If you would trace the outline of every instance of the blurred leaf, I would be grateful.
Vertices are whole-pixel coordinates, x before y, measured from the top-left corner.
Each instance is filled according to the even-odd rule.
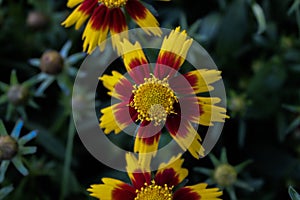
[[[216,35],[218,32],[221,20],[221,16],[220,13],[214,12],[204,17],[201,21],[200,27],[200,31],[199,33],[203,38],[204,41],[209,41],[213,39]]]
[[[14,189],[12,185],[11,185],[4,187],[0,189],[0,200],[4,199],[4,197],[6,197],[9,193],[13,191],[13,189]]]
[[[263,10],[259,4],[258,4],[254,1],[252,1],[251,6],[253,12],[256,18],[258,25],[257,35],[258,34],[259,34],[263,33],[266,29],[266,21]]]
[[[220,23],[220,28],[218,33],[217,44],[217,48],[216,50],[219,56],[223,56],[223,58],[230,58],[227,56],[231,56],[230,57],[240,49],[241,44],[244,37],[247,32],[247,26],[244,25],[248,23],[247,14],[246,16],[247,10],[246,1],[234,0],[227,9],[227,10]]]
[[[300,0],[294,0],[294,1],[292,5],[289,9],[288,11],[288,15],[290,15],[298,9],[300,5]]]
[[[288,191],[290,196],[292,200],[300,200],[300,196],[292,186],[289,186],[289,187]]]
[[[292,121],[292,122],[288,127],[285,132],[285,134],[287,134],[294,130],[299,126],[300,126],[300,116],[298,117]]]

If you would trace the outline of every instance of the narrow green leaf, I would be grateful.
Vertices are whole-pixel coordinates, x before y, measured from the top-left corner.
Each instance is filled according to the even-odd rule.
[[[292,186],[289,186],[288,192],[292,200],[300,200],[300,196]]]
[[[10,186],[7,186],[1,189],[0,192],[0,199],[4,199],[4,197],[6,197],[9,193],[13,191],[13,189],[14,189],[12,185],[8,185]]]
[[[28,171],[24,165],[22,161],[20,156],[15,156],[12,160],[12,162],[20,173],[25,176],[28,175],[29,172]]]
[[[253,12],[256,18],[258,25],[257,35],[258,34],[259,34],[263,33],[266,29],[266,21],[265,16],[263,10],[260,5],[255,2],[253,2],[251,6]]]
[[[15,85],[19,84],[17,77],[16,72],[14,69],[11,73],[10,79],[10,83],[11,85]]]
[[[62,58],[66,59],[69,53],[69,51],[72,45],[72,43],[70,40],[66,42],[60,51],[60,56],[61,54]]]
[[[10,161],[6,160],[5,160],[1,162],[0,169],[0,183],[2,183],[5,177],[5,174],[9,165]]]
[[[4,136],[7,135],[8,135],[8,134],[4,125],[3,121],[0,119],[0,135]]]

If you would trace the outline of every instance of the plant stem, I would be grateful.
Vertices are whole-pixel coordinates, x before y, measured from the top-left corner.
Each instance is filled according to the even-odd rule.
[[[68,189],[69,184],[68,182],[70,175],[70,170],[72,158],[73,144],[73,142],[75,134],[75,128],[73,118],[71,114],[70,117],[70,118],[68,130],[68,136],[66,149],[65,154],[65,158],[63,171],[62,178],[61,189],[60,200],[63,200],[66,195],[66,193]]]

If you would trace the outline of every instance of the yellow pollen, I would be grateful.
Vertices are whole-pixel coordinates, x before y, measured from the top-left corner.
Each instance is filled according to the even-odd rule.
[[[173,104],[178,101],[173,91],[169,86],[168,81],[167,82],[168,76],[162,80],[157,79],[152,73],[150,78],[145,78],[143,83],[139,85],[134,85],[134,88],[132,92],[134,96],[133,100],[129,105],[134,108],[138,113],[138,119],[136,120],[141,120],[154,121],[154,125],[156,126],[160,124],[165,121],[167,116],[171,113],[175,113],[174,111]]]
[[[97,0],[102,3],[107,7],[110,8],[118,8],[123,6],[126,5],[126,4],[128,0]]]
[[[166,183],[164,186],[162,186],[156,185],[154,180],[152,180],[152,184],[150,185],[149,186],[146,182],[145,184],[146,185],[139,190],[136,190],[137,195],[136,196],[134,200],[172,200],[172,193],[173,185],[172,187],[168,187]]]

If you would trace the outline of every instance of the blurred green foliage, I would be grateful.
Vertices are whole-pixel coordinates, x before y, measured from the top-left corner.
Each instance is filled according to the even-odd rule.
[[[147,0],[148,8],[156,13],[162,27],[167,28],[174,28],[179,25],[184,29],[207,50],[221,70],[227,93],[228,108],[231,118],[226,121],[221,138],[211,154],[220,155],[221,149],[226,148],[228,159],[233,166],[250,159],[252,163],[238,173],[248,185],[256,187],[251,191],[235,188],[237,199],[289,199],[288,187],[292,185],[296,190],[300,190],[300,42],[300,0],[215,0],[211,1],[177,0],[166,2]],[[99,183],[101,178],[106,176],[126,180],[126,174],[112,170],[93,158],[85,148],[76,134],[71,116],[71,94],[62,91],[58,82],[51,82],[43,91],[43,96],[34,96],[33,100],[40,106],[37,110],[26,106],[26,120],[24,117],[24,134],[31,130],[38,130],[39,134],[31,143],[37,146],[37,153],[26,157],[23,162],[29,170],[29,175],[23,177],[12,167],[8,168],[4,182],[0,186],[0,199],[91,199],[86,191],[90,184]],[[40,74],[40,69],[33,67],[29,60],[33,58],[40,58],[45,51],[50,49],[59,51],[69,39],[73,45],[69,47],[69,56],[82,50],[81,32],[63,28],[60,24],[71,11],[66,6],[67,1],[49,0],[0,0],[0,72],[1,82],[9,85],[11,72],[15,70],[21,83]],[[206,157],[198,161],[184,154],[186,158],[185,167],[191,169],[199,167],[214,169],[210,159]],[[0,116],[10,131],[18,118],[5,119],[7,106],[0,104]],[[190,180],[191,184],[206,180],[207,176],[190,171]],[[66,88],[72,91],[73,74],[65,73],[61,81],[68,80]],[[113,139],[124,146],[128,145],[128,141],[124,141],[121,137]],[[71,64],[77,69],[83,60],[78,59]],[[225,191],[222,199],[230,199],[230,195]],[[39,83],[33,87],[36,91],[42,85]],[[129,28],[135,28],[134,22]],[[7,95],[1,91],[0,96]]]

